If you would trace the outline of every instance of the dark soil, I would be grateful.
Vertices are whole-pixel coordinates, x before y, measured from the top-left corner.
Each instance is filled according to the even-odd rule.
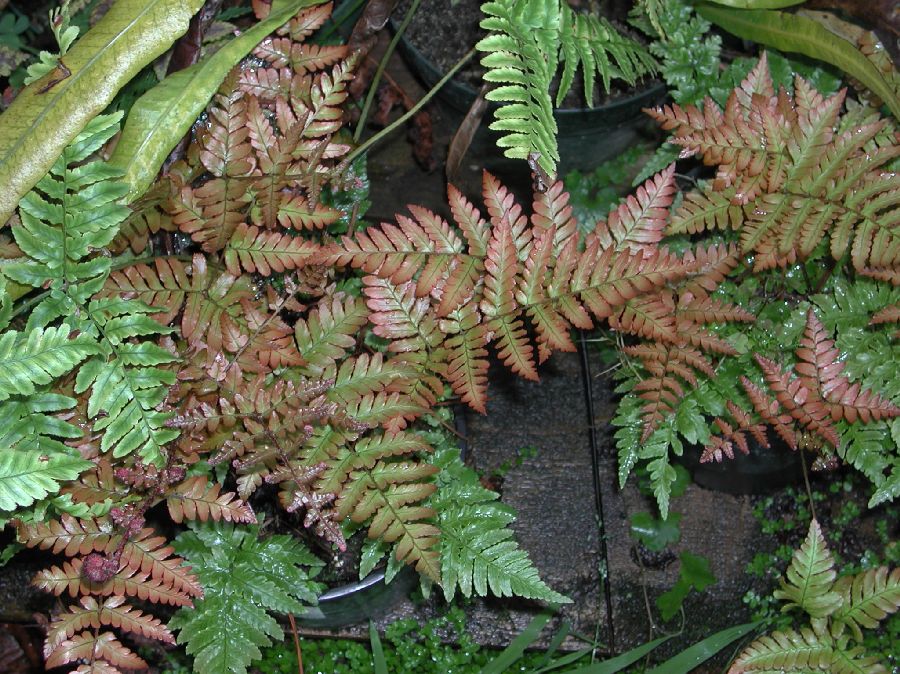
[[[453,5],[450,0],[423,0],[406,31],[405,36],[413,46],[430,60],[440,72],[447,72],[487,33],[478,26],[482,18],[479,0],[461,0]],[[457,78],[478,91],[484,70],[476,56],[457,74]],[[402,21],[411,5],[411,0],[401,0],[393,15],[397,26]]]

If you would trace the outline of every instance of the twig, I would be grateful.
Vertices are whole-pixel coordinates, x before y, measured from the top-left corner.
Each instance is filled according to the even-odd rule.
[[[417,10],[421,0],[413,0],[413,1],[402,22],[381,58],[371,82],[353,137],[354,143],[358,143],[365,127],[365,123],[379,84],[387,64],[394,52],[395,48]]]
[[[462,57],[444,77],[411,108],[403,115],[395,121],[368,139],[349,154],[335,170],[335,174],[339,175],[343,173],[350,164],[359,156],[364,153],[373,145],[405,123],[417,113],[421,108],[425,106],[443,85],[452,78],[455,73],[476,53],[474,46]]]
[[[288,616],[293,636],[296,652],[298,663],[298,674],[304,674],[302,655],[298,634],[295,621],[293,614],[289,612]]]
[[[803,444],[801,441],[799,449],[800,450],[801,466],[806,490],[809,501],[810,511],[813,519],[818,520],[815,509],[812,492],[807,470]]]

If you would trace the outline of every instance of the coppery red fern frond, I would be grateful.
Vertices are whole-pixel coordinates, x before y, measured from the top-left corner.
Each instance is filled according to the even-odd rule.
[[[886,120],[855,119],[846,125],[841,113],[846,91],[824,99],[799,77],[795,78],[794,95],[774,91],[765,54],[744,82],[730,96],[723,112],[708,98],[702,108],[667,106],[647,112],[674,134],[671,142],[683,146],[682,156],[700,155],[706,164],[717,167],[716,178],[701,191],[688,194],[669,227],[669,233],[695,233],[717,228],[738,230],[743,253],[754,253],[756,270],[787,266],[808,258],[823,239],[829,239],[832,256],[838,260],[848,253],[856,270],[891,267],[900,263],[900,244],[896,224],[896,210],[900,200],[898,176],[881,168],[900,153],[895,134]]]

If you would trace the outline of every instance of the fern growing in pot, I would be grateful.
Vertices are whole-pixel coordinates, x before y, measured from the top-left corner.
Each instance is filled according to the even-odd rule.
[[[391,558],[390,567],[410,565],[447,596],[491,593],[554,602],[569,601],[544,583],[508,527],[515,516],[462,465],[456,449],[434,453],[417,423],[445,393],[437,377],[424,377],[416,357],[367,349],[363,338],[370,312],[349,281],[330,268],[329,225],[345,226],[350,212],[334,205],[364,181],[356,175],[334,178],[334,167],[350,148],[340,133],[347,84],[353,77],[353,60],[342,46],[321,47],[304,42],[331,12],[328,4],[288,13],[283,1],[271,11],[285,23],[222,83],[185,155],[140,201],[127,208],[122,173],[96,154],[118,130],[121,114],[95,116],[22,201],[4,240],[3,286],[0,361],[0,412],[6,421],[0,467],[0,522],[15,525],[20,544],[58,556],[33,582],[73,606],[51,620],[44,652],[47,664],[103,673],[147,667],[128,644],[129,634],[187,646],[200,672],[242,672],[281,628],[273,616],[313,605],[323,586],[314,579],[322,564],[297,540],[256,528],[258,512],[281,507],[329,547],[343,548],[351,532],[360,529],[374,541],[369,560]],[[160,95],[179,96],[166,82],[131,109],[146,113]],[[168,626],[151,613],[155,606],[179,608]],[[169,541],[183,522],[192,528]]]
[[[774,90],[764,56],[740,86],[733,91],[723,111],[708,98],[701,107],[671,105],[648,112],[673,134],[669,141],[682,147],[682,157],[697,155],[716,170],[714,176],[686,194],[665,230],[672,240],[726,240],[739,247],[740,267],[715,291],[714,301],[734,303],[755,316],[754,323],[728,324],[715,332],[732,350],[705,372],[667,347],[663,356],[627,346],[622,352],[636,367],[623,370],[623,400],[616,422],[621,464],[627,469],[640,459],[647,460],[661,507],[667,505],[671,455],[688,451],[683,442],[704,445],[702,461],[728,461],[737,452],[748,452],[750,437],[765,445],[776,436],[794,450],[808,450],[822,469],[845,461],[864,473],[875,485],[871,505],[894,498],[900,488],[900,459],[896,442],[898,407],[895,331],[899,240],[896,222],[898,183],[896,171],[897,135],[891,122],[846,97],[846,90],[824,98],[798,76],[792,92]]]

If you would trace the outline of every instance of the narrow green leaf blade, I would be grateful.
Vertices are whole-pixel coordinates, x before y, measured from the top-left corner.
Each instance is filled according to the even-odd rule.
[[[227,44],[207,59],[189,68],[171,75],[136,101],[131,110],[119,142],[110,160],[111,165],[124,171],[123,181],[130,186],[128,198],[133,199],[141,195],[152,182],[166,157],[183,136],[188,132],[232,67],[245,56],[267,35],[286,22],[302,8],[317,4],[324,0],[275,0],[269,16]]]
[[[13,212],[18,202],[48,171],[62,151],[92,118],[108,105],[119,90],[146,65],[160,55],[179,37],[186,32],[190,18],[203,4],[203,0],[118,0],[100,22],[84,35],[62,59],[71,74],[45,91],[41,91],[61,75],[57,68],[22,91],[7,111],[0,115],[0,223],[5,222]]]
[[[736,640],[751,632],[760,625],[762,621],[758,621],[724,629],[688,648],[669,660],[650,670],[647,674],[687,674],[701,664]]]
[[[388,674],[388,669],[379,635],[374,623],[370,621],[369,625],[370,641],[374,664],[375,674]]]
[[[526,648],[535,641],[553,614],[549,612],[545,612],[536,616],[526,628],[497,657],[483,668],[480,674],[502,674],[522,657]]]
[[[861,82],[885,102],[895,118],[900,119],[900,98],[874,65],[851,43],[831,32],[815,21],[804,17],[778,11],[751,9],[742,9],[704,4],[696,8],[700,15],[738,37],[755,41],[782,51],[802,54],[834,65]]]
[[[661,637],[637,647],[620,655],[602,662],[596,663],[570,671],[570,674],[613,674],[622,670],[645,656],[670,639],[672,637]]]

